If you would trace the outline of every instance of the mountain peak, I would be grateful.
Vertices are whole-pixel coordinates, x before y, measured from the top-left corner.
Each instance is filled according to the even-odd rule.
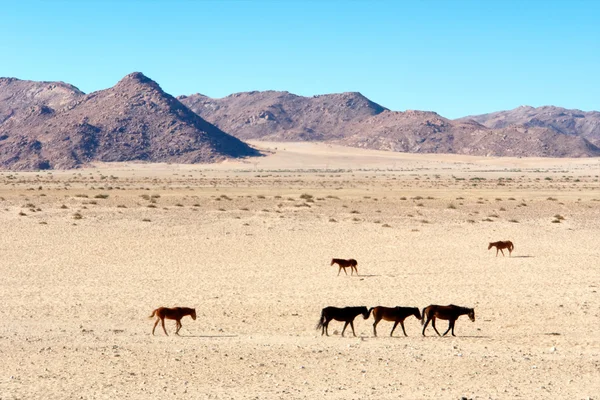
[[[162,91],[159,85],[154,81],[145,75],[141,72],[134,72],[127,75],[120,80],[115,87],[140,86],[148,86],[158,90]]]

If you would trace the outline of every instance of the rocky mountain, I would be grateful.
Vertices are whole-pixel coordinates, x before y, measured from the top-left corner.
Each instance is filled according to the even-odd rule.
[[[217,100],[200,94],[188,96],[179,96],[178,99],[196,113],[225,131],[245,140],[254,139],[277,141],[314,141],[329,140],[346,136],[352,126],[366,118],[384,112],[385,108],[369,100],[360,93],[344,93],[305,97],[292,94],[288,92],[267,91],[238,93]]]
[[[497,156],[579,157],[600,156],[599,143],[593,144],[594,136],[581,133],[566,134],[550,126],[530,124],[521,125],[509,124],[498,126],[489,126],[475,118],[449,120],[433,112],[417,111],[395,112],[378,105],[358,93],[346,93],[307,97],[298,96],[287,92],[266,91],[239,93],[217,99],[198,94],[178,97],[181,102],[213,124],[239,138],[279,141],[328,141],[350,146],[381,150],[420,153],[450,153]]]
[[[260,154],[238,139],[226,134],[191,111],[176,99],[162,90],[158,84],[140,73],[133,73],[126,76],[114,87],[86,95],[74,87],[63,83],[49,82],[34,82],[3,78],[0,82],[0,167],[12,169],[28,169],[73,168],[92,161],[124,161],[139,160],[157,162],[195,163],[216,161],[230,157],[254,156]]]
[[[464,117],[461,120],[471,119],[493,129],[499,129],[514,125],[521,125],[527,127],[538,127],[549,128],[561,134],[580,136],[586,139],[595,145],[600,147],[600,112],[596,111],[586,112],[580,110],[568,109],[552,106],[545,106],[536,108],[528,106],[522,106],[511,110],[503,111],[480,115]]]

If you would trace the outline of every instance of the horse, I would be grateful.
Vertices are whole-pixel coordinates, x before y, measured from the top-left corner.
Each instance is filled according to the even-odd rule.
[[[168,337],[168,334],[165,328],[165,324],[164,320],[167,319],[176,320],[176,330],[175,334],[179,335],[178,333],[182,326],[181,320],[184,316],[189,315],[191,316],[193,320],[196,320],[196,310],[193,308],[181,307],[169,308],[163,307],[159,307],[153,311],[149,318],[153,318],[156,314],[157,320],[156,318],[152,332],[154,336],[155,329],[160,320],[161,321],[163,330]]]
[[[513,243],[510,241],[498,241],[496,242],[490,242],[488,248],[488,250],[495,246],[497,250],[496,256],[497,258],[498,252],[498,251],[502,252],[503,256],[504,256],[503,250],[501,249],[508,249],[510,257],[514,247]]]
[[[357,265],[357,261],[354,259],[341,259],[333,258],[331,262],[331,266],[335,265],[333,264],[338,264],[339,268],[338,273],[338,277],[343,267],[346,276],[347,274],[346,268],[350,267],[351,269],[351,276],[355,270],[358,276]]]
[[[417,319],[422,320],[422,316],[417,307],[402,307],[398,306],[392,308],[388,307],[378,306],[368,310],[373,312],[374,321],[373,326],[374,336],[377,336],[376,326],[382,319],[386,321],[393,321],[395,322],[390,334],[390,338],[399,323],[401,325],[404,335],[407,336],[404,326],[404,320],[413,314]]]
[[[424,308],[422,312],[422,318],[421,322],[423,325],[422,335],[425,336],[425,329],[431,320],[432,326],[438,335],[438,336],[444,336],[451,330],[452,336],[455,336],[454,331],[455,321],[462,315],[468,315],[471,321],[475,322],[475,314],[473,308],[462,307],[451,304],[447,306],[433,305]],[[437,318],[445,320],[449,320],[449,326],[446,332],[442,335],[437,331],[435,324],[436,317]]]
[[[340,308],[331,306],[322,309],[321,316],[315,329],[322,329],[322,335],[325,333],[328,337],[328,326],[331,320],[343,321],[345,324],[341,336],[344,337],[344,332],[347,326],[350,325],[354,336],[356,337],[353,324],[353,320],[359,315],[362,315],[365,320],[369,318],[370,314],[370,310],[368,310],[366,306],[354,307],[348,307]]]

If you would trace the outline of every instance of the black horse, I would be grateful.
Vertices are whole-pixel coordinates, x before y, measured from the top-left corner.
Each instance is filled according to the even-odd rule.
[[[320,319],[315,329],[322,329],[322,335],[325,334],[328,336],[328,325],[331,320],[343,321],[345,324],[341,335],[344,336],[344,332],[347,326],[350,325],[354,336],[356,336],[353,325],[353,321],[357,316],[362,314],[364,319],[369,319],[370,312],[366,306],[354,307],[348,307],[340,308],[331,306],[323,309],[321,315]]]

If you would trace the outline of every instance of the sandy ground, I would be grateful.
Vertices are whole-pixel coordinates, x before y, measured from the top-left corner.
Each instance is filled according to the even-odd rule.
[[[260,143],[272,153],[258,160],[204,166],[127,164],[101,165],[81,170],[28,173],[0,172],[0,399],[138,399],[161,398],[261,399],[280,398],[385,399],[389,398],[494,399],[600,399],[600,206],[599,161],[595,159],[513,159],[386,153],[315,144]],[[451,303],[475,308],[476,322],[464,316],[457,321],[455,337],[438,337],[430,327],[423,338],[420,321],[412,317],[406,320],[407,338],[398,327],[393,338],[388,336],[393,323],[381,322],[375,339],[371,320],[355,319],[357,337],[340,335],[342,323],[331,322],[329,338],[314,329],[324,306],[417,306]],[[198,319],[184,318],[180,337],[174,336],[174,321],[167,322],[168,337],[158,328],[153,337],[150,311],[159,306],[195,306]],[[329,263],[332,257],[357,259],[360,276],[339,275]],[[512,257],[496,257],[487,242],[509,239],[516,245]]]

